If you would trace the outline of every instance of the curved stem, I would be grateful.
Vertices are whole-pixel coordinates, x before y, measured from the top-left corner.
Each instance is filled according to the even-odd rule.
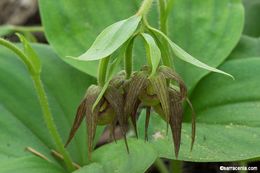
[[[49,106],[47,97],[41,80],[39,75],[33,75],[32,77],[34,84],[42,110],[44,117],[45,122],[50,133],[52,137],[55,142],[56,146],[60,153],[62,153],[63,157],[64,157],[64,161],[69,171],[71,171],[75,170],[74,165],[73,167],[72,161],[64,147],[64,145],[61,138],[59,134],[56,126],[54,122],[52,114]]]
[[[67,167],[69,171],[73,171],[74,169],[73,164],[72,166],[72,161],[69,156],[65,149],[61,138],[59,134],[53,119],[53,117],[49,106],[47,97],[42,83],[40,77],[40,73],[38,73],[35,69],[33,65],[30,61],[28,57],[18,48],[13,44],[10,42],[0,38],[0,44],[9,49],[13,51],[23,62],[26,66],[29,71],[33,81],[40,104],[43,113],[43,117],[44,119],[50,134],[52,138],[55,143],[57,148],[64,157],[64,160]]]
[[[168,45],[162,40],[158,37],[157,36],[155,32],[154,33],[154,28],[151,26],[150,25],[146,19],[147,18],[143,18],[144,25],[146,26],[150,33],[153,37],[158,45],[161,51],[162,55],[162,61],[164,65],[172,68],[174,67],[173,62],[171,58]]]
[[[144,0],[142,3],[142,4],[137,13],[137,15],[141,16],[145,16],[148,12],[151,7],[153,0]]]
[[[98,72],[98,83],[100,86],[104,86],[105,82],[106,82],[107,70],[110,57],[106,57],[106,58],[101,59],[99,63]]]
[[[29,69],[30,73],[34,73],[33,66],[29,60],[23,52],[17,47],[15,45],[4,39],[0,38],[0,45],[1,45],[13,51],[21,60],[27,67]]]

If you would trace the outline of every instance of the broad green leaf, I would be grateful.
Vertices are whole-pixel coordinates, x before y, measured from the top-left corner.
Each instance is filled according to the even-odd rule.
[[[208,65],[214,67],[218,67],[228,56],[239,40],[243,28],[244,12],[241,0],[175,0],[171,14],[169,17],[169,36],[173,42],[180,46],[184,50],[194,57]],[[189,89],[193,88],[199,80],[209,72],[192,66],[175,58],[174,63],[177,71],[184,80]]]
[[[142,33],[142,37],[144,38],[146,47],[146,50],[148,61],[152,66],[152,71],[150,75],[150,76],[154,75],[160,62],[161,58],[161,54],[160,50],[157,45],[155,41],[152,36],[148,35],[150,34]]]
[[[49,162],[45,160],[38,158],[34,156],[27,156],[25,157],[24,157],[13,159],[6,161],[0,163],[0,173],[37,173],[35,172],[40,173],[63,173],[66,171],[60,167]]]
[[[229,59],[240,58],[256,57],[260,57],[260,38],[255,38],[246,36],[242,36],[238,44],[229,56]]]
[[[123,141],[121,140],[116,143],[113,143],[103,146],[100,148],[93,152],[93,161],[102,164],[104,169],[104,172],[115,173],[142,173],[146,171],[153,163],[157,157],[157,153],[156,152],[150,144],[144,142],[144,140],[130,139],[128,139],[129,151],[130,153],[128,154]]]
[[[245,22],[244,29],[243,33],[246,35],[254,37],[260,37],[260,23],[257,21],[259,21],[260,11],[260,1],[258,0],[243,0],[243,2],[245,9]]]
[[[172,49],[172,50],[176,56],[187,63],[189,63],[200,68],[205,69],[209,71],[220,73],[228,76],[232,78],[233,78],[233,76],[227,73],[212,67],[204,63],[193,57],[189,54],[186,52],[180,47],[169,39],[165,34],[158,30],[153,28],[150,28],[152,31],[161,36],[168,42]]]
[[[105,173],[103,169],[103,166],[97,163],[92,163],[88,165],[83,167],[78,170],[77,170],[72,173]]]
[[[44,123],[40,106],[30,76],[23,63],[17,59],[16,55],[6,48],[0,47],[0,112],[0,162],[12,158],[16,158],[32,154],[24,150],[29,146],[37,150],[51,159],[50,149],[54,149],[54,145],[52,142]],[[85,93],[86,88],[91,84],[95,83],[95,79],[81,72],[80,72],[69,66],[59,59],[48,46],[38,45],[33,46],[39,56],[43,65],[42,72],[42,79],[45,87],[56,124],[64,142],[68,137],[70,128],[73,122],[77,107]],[[83,124],[68,149],[76,163],[81,164],[86,163],[87,154],[86,139],[86,131]]]
[[[183,124],[182,137],[180,151],[178,159],[183,160],[201,162],[235,161],[256,158],[260,156],[260,151],[259,147],[260,141],[260,118],[259,114],[260,110],[260,82],[258,74],[260,73],[260,60],[258,56],[255,58],[238,59],[228,61],[220,67],[224,70],[228,69],[236,77],[236,81],[213,74],[209,75],[202,80],[194,90],[191,99],[197,116],[196,121],[196,140],[192,152],[190,152],[190,146],[191,124],[189,118],[189,111],[186,109],[186,120]],[[150,126],[148,130],[150,142],[158,152],[161,157],[174,158],[172,143],[171,134],[166,135],[165,123],[157,114],[151,115]],[[140,116],[139,125],[139,131],[142,137],[144,136],[144,130],[143,125],[145,121],[144,113]]]
[[[79,60],[89,61],[94,60],[98,60],[106,57],[110,55],[114,52],[128,40],[133,34],[136,30],[138,26],[141,19],[141,17],[136,15],[124,20],[120,21],[113,24],[108,27],[101,32],[97,37],[95,41],[89,49],[85,53],[78,57]]]
[[[17,37],[18,36],[20,40],[23,45],[23,49],[24,53],[29,59],[29,60],[31,63],[34,69],[34,71],[40,73],[41,71],[41,64],[40,60],[38,56],[31,46],[30,44],[23,35],[17,33]]]

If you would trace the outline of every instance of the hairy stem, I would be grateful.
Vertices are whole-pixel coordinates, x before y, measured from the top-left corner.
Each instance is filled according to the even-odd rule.
[[[169,172],[165,164],[162,160],[163,159],[157,158],[159,159],[156,159],[155,163],[154,163],[156,167],[159,171],[161,173],[169,173]]]
[[[18,55],[18,56],[27,67],[30,72],[30,73],[34,73],[33,68],[31,63],[21,50],[13,44],[8,41],[4,39],[0,38],[0,45],[1,45],[11,50],[17,55]]]
[[[55,142],[56,146],[60,153],[62,153],[63,157],[64,157],[64,161],[69,171],[73,171],[74,169],[74,167],[68,153],[67,152],[64,147],[64,145],[61,138],[59,134],[56,126],[54,122],[52,114],[49,106],[47,97],[44,89],[43,84],[40,78],[40,76],[36,75],[32,76],[32,77],[34,84],[38,97],[42,110],[44,117],[45,122],[53,139]]]
[[[44,28],[41,26],[20,26],[10,25],[6,25],[9,27],[13,30],[15,31],[22,32],[44,32]]]
[[[153,0],[144,0],[142,3],[142,4],[137,13],[137,15],[141,16],[145,16],[148,12],[151,7]]]
[[[27,56],[18,48],[13,44],[10,42],[0,38],[0,44],[9,49],[13,51],[23,62],[26,66],[29,71],[35,87],[36,91],[40,104],[43,113],[43,117],[45,121],[46,125],[53,140],[54,141],[57,148],[64,157],[64,160],[67,167],[69,171],[73,171],[74,169],[73,164],[72,166],[72,161],[69,156],[65,149],[61,138],[59,134],[53,119],[52,113],[51,113],[47,98],[42,82],[40,78],[40,74],[35,69]]]
[[[172,68],[174,67],[173,62],[171,58],[170,50],[168,44],[163,40],[158,37],[157,36],[155,32],[154,33],[154,28],[151,26],[150,25],[146,19],[145,17],[143,20],[145,26],[146,26],[150,33],[153,37],[160,48],[160,50],[162,54],[162,61],[164,65]]]
[[[160,30],[167,35],[168,33],[168,23],[166,9],[166,4],[165,0],[159,0],[159,8],[160,20],[159,25],[160,23]]]
[[[110,57],[106,57],[106,58],[101,59],[99,63],[98,72],[98,83],[100,86],[104,86],[105,82],[106,82],[107,70]]]

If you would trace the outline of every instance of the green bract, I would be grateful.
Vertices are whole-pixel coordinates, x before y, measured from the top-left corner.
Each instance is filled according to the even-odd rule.
[[[98,60],[106,57],[110,55],[126,42],[134,33],[136,30],[141,19],[141,17],[139,16],[134,16],[130,18],[122,21],[120,21],[108,27],[99,34],[95,41],[92,45],[87,51],[87,52],[78,57],[79,60],[87,60],[85,61],[94,60]]]

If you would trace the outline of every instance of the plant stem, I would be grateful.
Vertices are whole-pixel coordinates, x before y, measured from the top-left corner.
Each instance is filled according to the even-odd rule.
[[[165,0],[159,0],[159,6],[160,20],[159,25],[160,23],[160,30],[167,35],[168,33],[168,23],[166,9],[166,4]]]
[[[181,161],[175,160],[171,160],[170,164],[171,166],[171,172],[176,173],[181,173],[182,172],[182,168]]]
[[[8,25],[6,26],[11,28],[10,29],[14,30],[12,31],[25,32],[44,32],[44,28],[41,26],[18,26],[12,25]]]
[[[30,73],[34,73],[33,68],[31,63],[21,50],[17,47],[8,41],[4,39],[0,38],[0,45],[1,45],[11,50],[17,55],[18,55],[18,56],[27,67],[30,72]]]
[[[125,53],[125,67],[126,75],[126,79],[129,79],[132,73],[132,70],[133,66],[132,68],[133,61],[132,56],[132,52],[134,39],[132,39],[127,46]]]
[[[104,86],[105,82],[106,82],[107,70],[108,65],[110,57],[105,57],[107,58],[104,58],[99,61],[98,74],[98,83],[100,86]]]
[[[142,4],[137,13],[137,15],[142,16],[146,16],[146,15],[151,7],[153,0],[144,0],[142,3]]]
[[[13,44],[10,42],[0,38],[0,44],[9,49],[13,51],[22,61],[26,66],[29,71],[33,81],[40,104],[43,113],[43,117],[45,121],[47,127],[52,138],[55,143],[57,148],[64,157],[64,160],[67,167],[69,171],[73,171],[74,169],[73,164],[72,166],[72,161],[69,156],[64,147],[61,137],[60,137],[53,119],[53,117],[49,107],[48,101],[42,82],[40,78],[40,74],[34,67],[27,56],[18,48]]]
[[[239,165],[239,166],[243,167],[247,167],[247,162],[245,161],[241,161]],[[247,173],[249,171],[244,170],[240,170],[237,172],[242,173]]]
[[[168,33],[168,19],[169,13],[172,8],[174,0],[168,0],[170,1],[163,0],[159,0],[159,7],[160,23],[159,21],[160,27],[160,29],[167,37]],[[160,41],[165,55],[162,60],[163,60],[163,64],[174,69],[174,65],[172,59],[172,53],[168,44],[167,44],[165,40],[163,40],[159,39],[159,43]]]
[[[32,77],[34,84],[38,97],[42,110],[44,117],[45,122],[54,141],[59,152],[62,153],[63,157],[64,157],[64,161],[69,171],[73,171],[74,169],[74,167],[68,153],[67,152],[64,147],[64,145],[54,122],[52,114],[49,106],[47,97],[41,80],[39,75],[33,75]]]
[[[157,158],[159,159],[156,159],[155,163],[154,163],[157,168],[158,169],[160,173],[169,173],[169,172],[165,164],[162,160],[163,159]]]

